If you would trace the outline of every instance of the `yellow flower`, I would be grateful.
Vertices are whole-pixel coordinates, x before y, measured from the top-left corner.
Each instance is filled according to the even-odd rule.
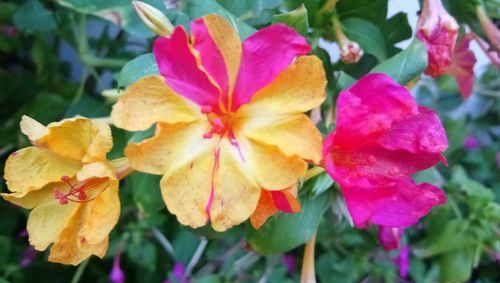
[[[30,243],[37,250],[42,251],[52,244],[48,261],[77,265],[91,255],[104,256],[108,246],[108,235],[117,222],[120,210],[120,204],[118,196],[118,177],[114,167],[127,168],[123,166],[124,160],[118,160],[113,163],[106,160],[106,155],[112,147],[111,131],[107,124],[94,122],[86,118],[79,117],[50,124],[46,127],[24,115],[21,122],[21,130],[31,141],[34,146],[25,148],[11,154],[6,163],[4,177],[11,193],[0,195],[5,199],[17,205],[31,210],[27,225]]]
[[[311,51],[307,42],[292,29],[283,25],[275,25],[258,31],[242,43],[237,33],[227,21],[216,15],[209,15],[192,22],[190,38],[182,27],[177,27],[169,37],[161,37],[156,40],[153,50],[162,76],[151,76],[143,78],[128,88],[112,110],[112,119],[116,126],[132,131],[146,130],[156,123],[156,131],[153,137],[127,147],[125,153],[133,168],[146,173],[163,175],[161,182],[162,195],[169,211],[174,214],[182,224],[197,227],[204,226],[209,220],[216,231],[223,231],[248,219],[255,210],[262,190],[273,191],[283,190],[292,186],[306,173],[307,161],[319,163],[321,159],[322,136],[304,112],[320,105],[324,101],[326,80],[321,61],[316,56],[302,56]]]

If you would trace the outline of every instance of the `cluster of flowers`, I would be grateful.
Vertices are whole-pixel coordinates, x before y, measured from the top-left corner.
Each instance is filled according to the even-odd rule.
[[[27,226],[30,244],[37,250],[44,250],[51,245],[49,260],[67,264],[78,264],[91,255],[104,256],[108,246],[109,233],[116,224],[120,215],[119,181],[134,171],[163,175],[160,184],[166,207],[184,225],[196,228],[209,224],[217,231],[224,231],[249,219],[255,228],[259,228],[271,216],[279,211],[291,213],[301,211],[297,196],[298,184],[310,165],[323,167],[340,186],[355,225],[363,228],[373,224],[391,228],[412,226],[433,207],[445,202],[445,196],[439,188],[427,183],[415,184],[411,175],[445,160],[441,153],[447,148],[447,138],[439,118],[432,110],[418,106],[408,90],[383,74],[370,74],[340,93],[337,104],[336,128],[324,141],[320,132],[304,113],[320,106],[325,98],[326,80],[321,60],[308,54],[311,50],[305,39],[289,27],[279,24],[262,29],[243,42],[230,24],[220,16],[209,15],[192,22],[190,37],[183,27],[177,27],[170,36],[159,37],[155,42],[153,50],[161,75],[144,77],[129,87],[114,106],[111,116],[114,126],[130,131],[140,131],[156,126],[154,136],[127,146],[124,158],[109,161],[105,158],[113,144],[109,125],[78,116],[45,126],[26,116],[21,120],[21,129],[34,145],[12,153],[5,166],[5,177],[10,193],[2,194],[3,199],[31,210]]]

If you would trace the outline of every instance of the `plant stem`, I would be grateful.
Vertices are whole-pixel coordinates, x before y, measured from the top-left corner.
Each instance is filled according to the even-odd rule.
[[[79,265],[76,272],[73,277],[71,281],[71,283],[78,283],[80,280],[90,260],[91,259],[87,259]]]
[[[314,258],[314,254],[316,235],[317,232],[314,232],[314,233],[308,241],[305,247],[303,261],[301,273],[301,283],[316,283],[315,270]]]
[[[190,276],[191,273],[193,269],[199,261],[208,243],[208,241],[206,238],[202,238],[199,244],[187,266],[185,272],[186,276]]]
[[[156,228],[152,228],[152,230],[151,230],[153,234],[156,239],[164,249],[172,258],[172,259],[176,260],[176,256],[173,247],[166,237]]]

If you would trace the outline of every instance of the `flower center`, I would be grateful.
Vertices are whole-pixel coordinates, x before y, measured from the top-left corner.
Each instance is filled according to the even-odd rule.
[[[203,138],[208,139],[212,138],[215,135],[222,137],[227,134],[229,137],[234,136],[231,131],[232,117],[231,112],[222,115],[216,114],[211,106],[206,105],[201,107],[201,112],[206,115],[207,119],[210,124],[210,128],[204,135],[203,133]]]
[[[59,187],[54,187],[54,194],[55,198],[59,200],[60,204],[64,205],[69,203],[70,201],[73,202],[81,203],[93,200],[88,198],[88,191],[97,187],[109,179],[108,177],[100,178],[91,178],[81,182],[77,182],[73,185],[69,176],[62,176],[61,181],[67,185],[68,185],[69,189],[67,193],[63,193]]]

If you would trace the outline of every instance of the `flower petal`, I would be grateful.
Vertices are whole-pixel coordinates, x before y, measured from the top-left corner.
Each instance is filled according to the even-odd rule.
[[[294,114],[308,111],[318,106],[325,100],[326,96],[325,90],[326,84],[326,79],[322,63],[316,56],[302,56],[298,58],[285,69],[268,85],[260,89],[252,98],[251,102],[243,106],[238,112],[240,116],[276,116],[284,114]]]
[[[48,134],[38,139],[37,143],[45,147],[59,156],[79,161],[89,162],[97,160],[104,160],[107,154],[112,148],[112,142],[111,131],[108,124],[102,123],[94,122],[89,119],[81,117],[66,119],[59,122],[52,123],[47,126]]]
[[[306,40],[290,27],[282,24],[277,24],[272,26],[264,28],[255,33],[243,42],[243,50],[240,70],[237,79],[233,97],[231,109],[235,111],[242,105],[250,101],[252,97],[256,92],[272,82],[279,73],[286,69],[295,57],[309,53],[311,49]]]
[[[288,213],[296,213],[300,211],[301,209],[300,203],[298,201],[296,195],[295,195],[290,192],[291,188],[286,190],[278,191],[271,191],[274,203],[279,210]]]
[[[6,179],[7,185],[10,191],[23,194],[32,191],[40,189],[49,183],[54,182],[59,182],[62,176],[74,176],[81,166],[78,162],[58,156],[47,150],[35,147],[29,147],[20,150],[11,155],[7,160],[5,167],[5,173],[4,178]]]
[[[322,141],[322,136],[318,129],[314,126],[309,118],[303,114],[295,114],[293,115],[279,116],[275,117],[271,116],[263,117],[249,117],[243,124],[243,131],[246,137],[258,142],[268,145],[276,146],[287,156],[298,156],[303,159],[312,161],[317,164],[321,161]]]
[[[155,134],[153,137],[136,144],[129,144],[125,150],[125,154],[129,160],[131,167],[142,172],[161,175],[184,166],[201,154],[215,147],[216,139],[203,139],[203,135],[209,128],[208,122],[200,122],[192,123],[180,123],[174,124],[158,123]]]
[[[146,130],[156,122],[163,122],[172,124],[182,122],[191,122],[199,119],[201,113],[194,106],[191,102],[175,93],[170,87],[166,85],[162,77],[156,76],[149,76],[141,79],[126,89],[124,94],[113,107],[111,115],[114,124],[118,127],[131,131]]]
[[[72,218],[77,212],[79,204],[71,202],[64,205],[60,204],[59,201],[54,198],[49,201],[37,206],[31,211],[28,219],[27,228],[30,244],[37,250],[41,251],[45,250],[48,246],[59,238],[59,234],[67,227]]]
[[[264,188],[270,190],[280,190],[291,186],[297,182],[299,178],[305,175],[307,168],[307,163],[298,157],[294,156],[287,157],[276,147],[255,142],[244,137],[237,137],[237,140],[240,146],[244,165],[257,182],[261,188]]]
[[[216,84],[203,68],[198,53],[189,45],[187,33],[182,26],[176,28],[170,37],[161,37],[156,40],[153,47],[153,51],[161,74],[165,80],[166,84],[174,90],[175,92],[201,106],[208,105],[215,109],[219,109],[220,88]]]
[[[169,211],[173,214],[177,216],[177,220],[182,224],[195,228],[203,226],[207,223],[208,217],[206,208],[211,194],[212,180],[215,162],[215,154],[212,149],[211,151],[207,151],[200,155],[195,159],[188,163],[176,168],[163,176],[160,183],[162,191],[162,195]]]
[[[384,74],[368,74],[347,90],[341,92],[337,104],[337,113],[342,113],[342,115],[338,115],[336,125],[337,145],[348,148],[352,148],[360,145],[368,139],[376,138],[385,131],[390,128],[395,121],[400,121],[418,113],[418,107],[414,99],[406,88],[397,84],[391,78]]]
[[[196,20],[191,23],[191,31],[194,41],[193,46],[200,54],[201,61],[204,67],[221,88],[223,96],[222,98],[225,104],[228,105],[228,97],[233,91],[241,60],[242,49],[240,39],[235,29],[221,16],[213,14]]]
[[[20,206],[24,208],[30,209],[43,203],[55,198],[54,193],[55,184],[50,184],[38,190],[20,192],[10,193],[9,194],[5,193],[0,194],[4,199],[16,205]]]
[[[452,58],[452,62],[450,67],[447,73],[454,76],[458,86],[461,94],[464,98],[468,98],[471,94],[473,88],[474,82],[474,66],[477,61],[476,57],[472,51],[469,46],[471,41],[473,37],[470,33],[463,38],[461,42],[456,45]]]
[[[111,231],[117,223],[120,213],[120,202],[118,194],[118,180],[111,180],[103,187],[98,189],[102,190],[97,197],[88,203],[88,207],[89,211],[85,221],[78,234],[80,241],[84,241],[91,245],[94,245],[100,243],[106,239]]]
[[[23,114],[20,124],[21,131],[28,137],[30,141],[36,141],[42,137],[48,134],[48,129],[40,123],[37,121],[28,116],[24,115]]]
[[[444,193],[438,188],[432,185],[425,183],[417,185],[409,178],[396,179],[384,186],[367,188],[361,187],[348,186],[340,184],[341,188],[346,200],[347,205],[354,222],[357,227],[367,227],[370,223],[391,227],[408,227],[416,223],[419,219],[427,214],[432,207],[447,202]]]
[[[214,230],[221,232],[241,223],[250,217],[256,208],[261,190],[257,184],[244,168],[237,148],[236,148],[227,141],[221,141],[219,166],[215,176],[213,200],[210,210],[210,219]]]
[[[77,265],[90,256],[95,255],[101,258],[105,255],[108,247],[108,239],[107,237],[101,242],[94,244],[88,243],[85,239],[80,237],[79,234],[81,228],[89,218],[87,218],[89,211],[88,203],[80,205],[77,212],[73,215],[68,223],[55,242],[50,251],[49,261],[67,264]]]
[[[278,208],[275,206],[274,201],[272,197],[271,191],[261,190],[261,192],[258,204],[255,210],[251,216],[250,219],[251,224],[254,229],[260,229],[267,219],[279,212]]]

